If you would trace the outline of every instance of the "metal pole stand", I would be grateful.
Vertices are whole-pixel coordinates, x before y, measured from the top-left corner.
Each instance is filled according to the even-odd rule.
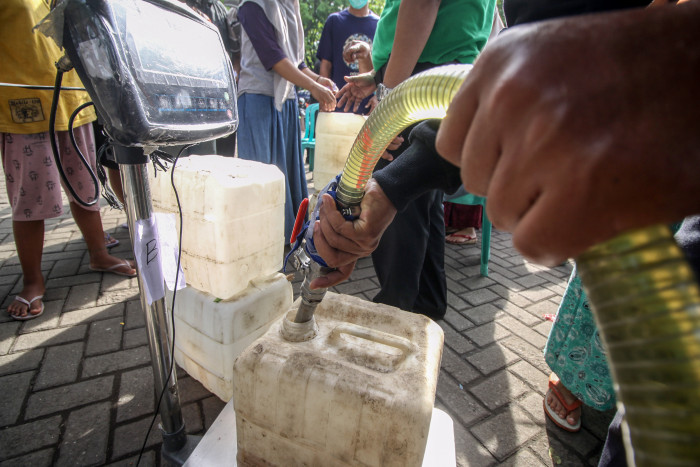
[[[202,438],[199,436],[187,435],[182,416],[175,369],[168,375],[174,358],[171,352],[171,342],[168,327],[167,309],[164,297],[153,301],[149,306],[140,270],[138,278],[142,309],[145,313],[149,344],[153,368],[156,399],[163,393],[161,402],[158,408],[161,418],[160,428],[163,438],[161,453],[164,461],[171,465],[182,466]],[[150,219],[153,213],[147,168],[148,159],[143,148],[115,146],[115,156],[119,164],[125,200],[125,206],[133,252],[135,243],[136,225],[137,221]]]

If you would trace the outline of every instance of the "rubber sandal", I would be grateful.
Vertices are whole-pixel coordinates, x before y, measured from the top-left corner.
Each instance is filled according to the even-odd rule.
[[[106,248],[111,248],[116,246],[120,244],[119,240],[111,236],[108,232],[104,232],[105,244]]]
[[[129,264],[127,260],[123,260],[123,261],[107,268],[94,268],[90,265],[89,269],[96,272],[101,272],[112,273],[118,275],[129,277],[136,277],[137,273],[130,274],[124,273],[117,270],[122,267],[126,267],[130,269],[135,269]]]
[[[30,313],[32,303],[43,298],[43,295],[36,296],[29,301],[18,295],[19,296],[15,296],[14,300],[26,305],[28,306],[27,315],[23,316],[18,316],[10,314],[13,319],[20,321],[24,321],[33,319],[38,317],[42,315],[44,311],[45,306],[42,300],[41,307],[39,313],[34,314]]]
[[[580,431],[581,425],[581,418],[577,421],[576,425],[572,425],[565,419],[570,413],[583,405],[582,401],[578,399],[572,403],[567,403],[565,399],[556,387],[556,383],[550,376],[549,385],[549,389],[543,400],[543,405],[545,413],[550,420],[558,427],[566,431],[574,433]],[[567,411],[565,417],[560,417],[547,403],[547,397],[549,394],[553,394]]]

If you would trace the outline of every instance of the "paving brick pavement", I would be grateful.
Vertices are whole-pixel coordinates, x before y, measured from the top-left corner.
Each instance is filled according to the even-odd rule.
[[[42,270],[47,278],[44,316],[27,322],[13,321],[4,310],[21,287],[21,272],[13,241],[11,214],[4,189],[0,195],[0,306],[0,466],[97,465],[134,465],[154,412],[153,379],[144,318],[140,307],[137,280],[88,270],[88,255],[80,233],[69,214],[47,221]],[[489,278],[479,276],[479,246],[447,246],[446,257],[450,308],[439,324],[445,332],[445,344],[435,405],[450,414],[454,422],[458,466],[487,466],[596,465],[611,414],[584,409],[582,431],[576,435],[563,432],[545,420],[541,404],[549,371],[541,353],[551,324],[541,315],[555,312],[572,266],[568,264],[550,269],[528,263],[514,250],[509,234],[493,231]],[[178,384],[187,433],[203,435],[225,404],[182,370],[178,369]],[[370,299],[379,290],[370,259],[361,260],[349,281],[336,287],[334,291]],[[112,250],[118,256],[131,257],[127,230],[118,227],[126,220],[123,212],[103,208],[103,227],[122,243]],[[160,465],[160,433],[152,431],[141,465]],[[298,276],[293,287],[298,294]]]

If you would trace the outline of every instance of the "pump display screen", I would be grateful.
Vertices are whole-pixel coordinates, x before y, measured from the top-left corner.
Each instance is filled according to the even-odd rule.
[[[122,145],[130,146],[186,144],[220,137],[235,131],[237,124],[236,94],[232,68],[217,29],[187,8],[169,0],[70,0],[65,15],[65,43],[67,51],[96,106],[108,134]]]

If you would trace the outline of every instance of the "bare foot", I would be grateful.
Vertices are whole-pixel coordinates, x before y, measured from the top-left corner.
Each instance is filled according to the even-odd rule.
[[[24,318],[30,315],[37,315],[41,312],[42,304],[42,299],[37,299],[31,302],[31,307],[15,299],[10,304],[7,309],[8,314],[14,317],[20,318]],[[45,290],[43,284],[38,285],[25,285],[24,289],[18,294],[18,296],[29,302],[35,298],[44,294]]]
[[[565,419],[568,424],[572,427],[578,426],[582,411],[581,407],[579,406],[570,411],[562,404],[552,391],[549,391],[546,396],[546,403],[560,418]],[[556,374],[552,373],[550,376],[550,381],[554,383],[557,390],[569,407],[578,400],[560,381]]]

